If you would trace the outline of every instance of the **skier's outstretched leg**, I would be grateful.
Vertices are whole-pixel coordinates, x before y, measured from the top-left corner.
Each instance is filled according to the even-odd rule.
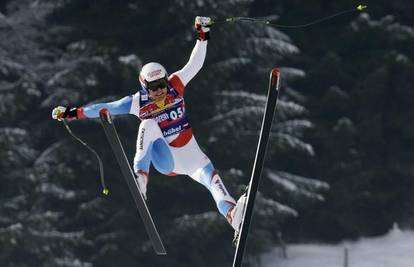
[[[241,221],[242,209],[242,203],[236,202],[233,198],[228,192],[222,180],[216,171],[211,162],[209,164],[199,169],[191,175],[192,178],[205,186],[211,193],[216,203],[217,207],[219,211],[227,220],[233,228],[237,231],[239,227]]]
[[[174,168],[174,161],[168,144],[164,137],[156,121],[152,119],[146,119],[141,122],[137,141],[136,153],[134,159],[134,172],[136,173],[138,182],[141,190],[146,199],[146,189],[148,181],[148,174],[151,162],[158,171],[164,174],[170,174]]]

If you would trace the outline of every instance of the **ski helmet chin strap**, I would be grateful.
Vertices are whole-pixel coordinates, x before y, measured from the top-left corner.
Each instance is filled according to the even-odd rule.
[[[100,176],[100,180],[102,188],[102,192],[104,195],[108,195],[109,194],[109,190],[106,186],[105,183],[104,174],[104,170],[102,161],[98,153],[85,142],[74,134],[66,121],[67,120],[62,120],[63,123],[66,129],[73,138],[74,138],[89,150],[95,155],[97,159],[99,164]]]
[[[146,94],[149,94],[149,90],[144,86],[140,84],[138,90],[139,91],[143,90],[143,92],[144,90]]]

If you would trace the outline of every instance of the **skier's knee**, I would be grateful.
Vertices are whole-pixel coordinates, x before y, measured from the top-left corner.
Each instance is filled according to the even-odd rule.
[[[168,144],[162,139],[158,139],[154,141],[153,146],[151,153],[152,157],[152,162],[155,168],[160,172],[164,174],[169,174],[173,171],[174,167],[174,159],[169,148]]]
[[[211,182],[213,177],[216,173],[216,171],[214,167],[211,162],[209,163],[197,172],[196,179],[197,177],[197,181],[204,185],[207,189],[211,190]]]

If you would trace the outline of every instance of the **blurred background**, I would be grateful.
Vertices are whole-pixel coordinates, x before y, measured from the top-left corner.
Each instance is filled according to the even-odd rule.
[[[185,176],[167,177],[152,171],[148,191],[148,204],[168,252],[166,257],[155,256],[133,201],[98,120],[94,119],[69,122],[73,131],[99,152],[104,161],[106,182],[110,190],[109,197],[101,194],[98,164],[93,155],[68,135],[62,124],[51,119],[51,109],[57,105],[76,106],[115,100],[138,91],[137,72],[145,62],[158,61],[171,73],[181,68],[187,62],[196,39],[193,24],[196,15],[210,16],[214,19],[236,16],[265,17],[287,25],[302,24],[361,4],[351,1],[243,0],[229,1],[207,0],[190,1],[82,0],[2,0],[0,7],[0,266],[37,266],[54,267],[165,266],[176,267],[231,266],[234,250],[231,243],[233,231],[216,209],[215,203],[206,189]],[[339,247],[338,265],[358,266],[342,258],[342,243],[389,236],[390,229],[414,240],[411,230],[414,225],[414,123],[414,31],[413,2],[405,0],[364,2],[369,8],[363,13],[353,12],[304,29],[286,29],[250,23],[230,23],[213,26],[204,67],[186,89],[187,108],[197,140],[217,168],[230,192],[238,199],[249,180],[263,113],[269,73],[274,66],[282,70],[282,86],[246,252],[246,266],[285,266],[296,259],[298,244],[324,243],[328,249]],[[128,157],[133,158],[139,120],[132,115],[116,117],[115,122]],[[409,265],[390,264],[385,266],[414,266],[413,257]],[[327,252],[318,255],[320,265]],[[313,266],[306,260],[299,266]]]

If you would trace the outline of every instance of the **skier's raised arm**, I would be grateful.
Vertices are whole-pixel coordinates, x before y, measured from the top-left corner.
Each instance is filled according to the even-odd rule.
[[[116,101],[111,102],[107,103],[101,103],[93,104],[85,106],[77,107],[67,107],[59,106],[53,109],[52,114],[52,118],[57,120],[68,119],[94,118],[99,118],[99,113],[101,109],[106,109],[113,115],[118,115],[129,114],[131,110],[132,100],[133,96],[127,96],[123,98]]]
[[[203,17],[197,16],[195,19],[195,27],[198,33],[198,37],[195,46],[192,51],[191,55],[187,63],[181,70],[177,71],[170,75],[169,79],[172,84],[178,88],[184,88],[188,83],[199,71],[202,67],[206,56],[207,46],[208,41],[210,37],[210,27],[212,23],[211,18],[207,17]]]

